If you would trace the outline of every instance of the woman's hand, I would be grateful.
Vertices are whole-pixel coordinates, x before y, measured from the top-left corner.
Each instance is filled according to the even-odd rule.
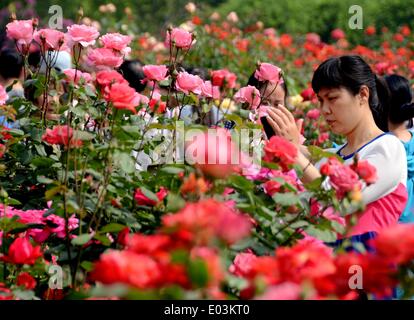
[[[285,138],[290,141],[296,145],[300,145],[301,129],[303,121],[296,121],[290,111],[285,107],[279,104],[277,108],[273,107],[268,110],[268,114],[267,119],[270,125],[276,134]]]

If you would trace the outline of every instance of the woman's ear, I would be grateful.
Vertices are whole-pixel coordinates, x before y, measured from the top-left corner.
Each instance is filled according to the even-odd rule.
[[[359,94],[361,104],[368,104],[369,102],[369,93],[370,95],[369,89],[366,85],[362,85],[360,89]]]

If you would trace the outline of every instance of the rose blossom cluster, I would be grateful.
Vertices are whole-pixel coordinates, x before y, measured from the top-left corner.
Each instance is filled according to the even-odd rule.
[[[350,272],[352,266],[359,266],[363,273],[363,287],[365,292],[375,294],[379,297],[392,296],[392,289],[396,284],[396,263],[409,262],[414,258],[413,250],[406,250],[408,245],[413,246],[414,242],[412,235],[414,230],[412,226],[396,226],[383,231],[374,242],[379,254],[369,253],[362,254],[351,252],[334,255],[332,249],[320,242],[312,241],[300,241],[292,247],[280,247],[276,249],[274,256],[257,256],[251,251],[240,253],[236,256],[229,270],[234,275],[248,280],[248,284],[240,293],[240,297],[246,299],[254,298],[272,300],[327,299],[337,298],[342,299],[357,299],[359,295],[358,291],[353,289],[349,286]],[[404,244],[404,249],[399,247],[401,237],[407,238]],[[304,290],[304,285],[311,286],[311,290]],[[265,289],[260,289],[265,283]]]
[[[320,171],[323,176],[327,176],[329,179],[329,183],[336,191],[338,198],[343,198],[347,194],[353,192],[360,192],[362,188],[362,184],[360,179],[367,185],[374,183],[377,179],[376,168],[367,161],[358,161],[351,165],[346,165],[342,163],[335,157],[331,157],[321,166]]]
[[[218,240],[233,244],[249,235],[251,226],[249,218],[230,208],[224,203],[212,199],[208,199],[195,203],[190,203],[177,213],[164,215],[162,219],[162,227],[154,235],[134,234],[129,234],[127,229],[118,236],[118,243],[125,246],[124,250],[111,250],[101,255],[100,259],[95,264],[91,276],[92,280],[107,284],[122,283],[136,288],[143,289],[159,288],[174,284],[190,290],[193,286],[188,267],[190,261],[198,260],[205,264],[208,274],[204,287],[211,298],[224,298],[224,294],[218,289],[224,278],[225,272],[222,261],[214,244]],[[172,255],[176,250],[187,251],[187,262],[175,262]]]
[[[17,216],[19,222],[26,225],[31,224],[39,225],[39,227],[28,229],[27,234],[31,237],[38,243],[44,243],[52,234],[58,238],[62,239],[66,237],[65,226],[65,219],[59,216],[52,214],[45,216],[47,209],[39,210],[22,210],[14,208],[9,205],[6,209],[2,204],[0,207],[0,215],[5,215],[10,218]],[[79,227],[79,219],[72,215],[68,221],[68,227],[69,233]]]

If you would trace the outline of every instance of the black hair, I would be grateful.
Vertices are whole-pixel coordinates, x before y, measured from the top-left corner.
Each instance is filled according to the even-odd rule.
[[[205,81],[208,80],[209,76],[209,73],[207,69],[202,67],[194,67],[191,66],[184,68],[189,74],[196,75],[198,76]]]
[[[145,90],[146,84],[141,81],[145,79],[145,76],[142,69],[143,65],[139,60],[125,60],[119,68],[119,71],[128,82],[130,86],[136,90],[137,92],[141,92]]]
[[[266,84],[266,81],[259,81],[255,76],[255,71],[249,78],[247,84],[248,85],[253,86],[259,90],[260,91],[265,88]],[[279,84],[282,88],[285,93],[284,102],[285,105],[287,105],[287,99],[289,95],[288,87],[287,87],[285,78],[284,78],[282,74],[281,79],[283,79],[283,82]]]
[[[6,80],[15,78],[19,78],[23,67],[23,61],[20,55],[16,50],[10,49],[3,49],[0,53],[0,75]]]
[[[412,101],[412,92],[410,86],[409,80],[402,76],[395,74],[391,75],[388,75],[384,77],[389,89],[391,96],[389,102],[389,119],[391,123],[396,124],[401,124],[408,120],[410,122],[409,127],[411,128],[413,125],[412,120],[414,116],[414,104]]]
[[[323,88],[344,88],[355,95],[359,93],[361,86],[366,85],[369,90],[369,105],[376,124],[381,130],[388,131],[388,119],[389,91],[384,79],[377,77],[368,64],[358,55],[345,55],[343,56],[331,58],[320,64],[314,73],[312,80],[312,88],[316,94]]]

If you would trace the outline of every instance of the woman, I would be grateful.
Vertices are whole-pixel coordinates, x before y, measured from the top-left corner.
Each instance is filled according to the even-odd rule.
[[[412,95],[409,81],[405,78],[399,75],[390,75],[384,77],[390,91],[391,96],[390,100],[388,118],[388,123],[389,131],[393,133],[396,137],[400,139],[404,147],[407,154],[407,166],[408,170],[407,185],[408,199],[406,207],[401,216],[399,221],[403,223],[414,223],[414,142],[413,133],[407,129],[407,123],[410,128],[412,127],[412,119],[414,116],[414,103],[412,103]]]
[[[407,200],[406,182],[407,174],[406,157],[404,147],[394,135],[386,133],[388,125],[381,115],[386,112],[388,92],[386,85],[374,74],[368,64],[360,56],[342,56],[326,60],[315,71],[312,81],[312,86],[319,99],[321,111],[332,131],[346,137],[347,143],[332,150],[342,157],[347,164],[352,163],[357,153],[360,160],[366,160],[376,168],[378,178],[376,183],[366,187],[362,191],[362,200],[366,207],[363,213],[358,213],[358,221],[346,236],[351,237],[351,242],[360,242],[365,243],[383,228],[397,223],[399,218],[405,207]],[[292,114],[282,106],[270,110],[267,119],[275,132],[293,142],[299,146],[299,133]],[[321,177],[319,170],[319,164],[313,165],[307,157],[303,146],[297,158],[297,163],[304,172],[302,182],[309,182]],[[350,222],[350,214],[346,221]],[[343,240],[338,240],[337,246]]]

